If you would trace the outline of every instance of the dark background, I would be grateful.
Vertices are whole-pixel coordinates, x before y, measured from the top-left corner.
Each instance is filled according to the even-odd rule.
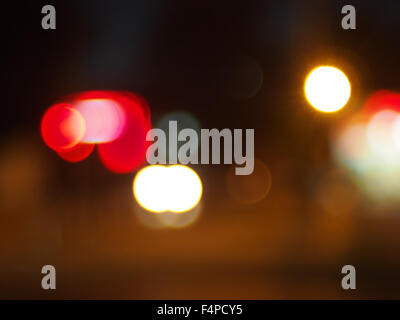
[[[337,215],[323,212],[315,197],[318,181],[336,169],[330,152],[329,133],[334,125],[358,110],[369,93],[378,89],[399,90],[400,50],[400,1],[111,1],[4,1],[1,19],[2,86],[0,157],[1,188],[0,219],[0,298],[78,298],[171,299],[201,298],[205,299],[326,298],[396,298],[400,296],[399,259],[398,255],[400,223],[397,210],[378,217],[369,214],[371,206],[362,199],[351,213],[340,215],[340,198]],[[59,159],[41,140],[39,126],[43,113],[54,101],[68,94],[87,90],[126,90],[140,94],[148,101],[154,122],[169,111],[187,110],[200,121],[202,128],[255,128],[255,155],[269,167],[272,177],[272,189],[263,201],[252,205],[236,204],[227,194],[224,178],[228,166],[196,166],[204,185],[201,216],[195,224],[182,229],[151,230],[140,224],[134,213],[134,200],[131,193],[133,174],[115,175],[104,169],[95,153],[81,163],[71,164]],[[304,77],[314,66],[331,63],[339,67],[352,79],[352,99],[343,111],[332,115],[319,114],[308,105],[303,95]],[[344,291],[341,287],[341,266],[351,264],[357,268],[357,291]],[[57,268],[57,291],[41,290],[41,266],[51,264]],[[347,4],[355,5],[357,12],[357,30],[341,30],[341,7]],[[57,30],[41,29],[41,7],[46,4],[53,4],[57,11]],[[254,74],[235,69],[237,60],[262,71],[264,81],[254,94],[247,94]]]

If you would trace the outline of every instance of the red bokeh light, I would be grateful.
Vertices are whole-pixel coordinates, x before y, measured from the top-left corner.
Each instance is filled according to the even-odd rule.
[[[62,103],[52,106],[45,114],[42,120],[42,135],[46,144],[57,152],[65,161],[76,162],[83,160],[93,151],[94,144],[98,144],[98,153],[103,164],[110,170],[117,173],[126,173],[135,170],[144,160],[148,143],[145,138],[148,131],[151,127],[149,107],[143,98],[128,92],[100,91],[92,91],[71,95]]]
[[[77,111],[70,105],[66,103],[61,103],[52,106],[47,110],[42,119],[41,126],[41,132],[44,142],[52,149],[56,151],[64,151],[77,145],[81,140],[85,131],[85,123],[83,118],[78,111]]]
[[[81,161],[85,159],[91,154],[94,149],[94,144],[89,144],[79,143],[79,144],[65,151],[57,152],[60,157],[65,160],[69,162],[77,162]]]
[[[146,134],[151,127],[150,120],[150,115],[147,104],[140,98],[132,94],[126,93],[121,94],[115,94],[113,98],[123,109],[125,116],[125,127],[123,131],[117,139],[111,142],[102,144],[98,146],[98,153],[104,165],[110,170],[117,173],[125,173],[133,171],[142,163],[145,158],[146,150],[149,144],[146,140]]]
[[[394,92],[387,90],[379,90],[370,95],[366,101],[363,108],[363,113],[369,115],[385,109],[394,110],[392,111],[400,112],[400,93]]]

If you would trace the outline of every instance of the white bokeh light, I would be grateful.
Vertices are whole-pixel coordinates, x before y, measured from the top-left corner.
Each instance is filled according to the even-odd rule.
[[[145,168],[138,172],[134,180],[133,187],[133,193],[138,203],[145,209],[152,212],[159,213],[169,211],[178,213],[188,211],[194,208],[200,201],[202,194],[202,184],[200,179],[196,172],[187,166],[179,165],[168,166],[152,165]]]
[[[312,70],[306,79],[304,90],[307,99],[312,106],[319,111],[328,113],[337,111],[344,107],[350,98],[351,90],[350,82],[344,73],[340,70],[331,66],[321,66]]]

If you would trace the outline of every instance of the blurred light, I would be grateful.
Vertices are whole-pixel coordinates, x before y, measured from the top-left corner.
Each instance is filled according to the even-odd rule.
[[[183,214],[172,212],[164,212],[161,214],[155,214],[150,212],[139,206],[136,206],[135,209],[136,214],[140,222],[147,227],[154,229],[169,228],[183,228],[193,224],[197,221],[200,215],[201,210],[201,206],[200,202],[197,206]]]
[[[193,209],[200,201],[202,194],[202,184],[200,179],[196,172],[187,166],[180,165],[166,166],[155,165],[148,166],[138,172],[134,180],[133,187],[133,193],[139,205],[149,211],[158,213],[166,211],[179,212],[184,212]]]
[[[65,160],[69,162],[77,162],[81,161],[85,159],[91,154],[94,149],[94,144],[79,143],[79,144],[71,148],[64,151],[57,152],[60,157]]]
[[[398,111],[400,108],[400,95],[386,91],[380,91],[372,95],[367,101],[361,113],[350,119],[339,127],[336,131],[333,137],[333,150],[335,158],[340,165],[347,169],[350,175],[366,196],[376,204],[380,206],[389,207],[400,203],[400,199],[398,195],[400,194],[400,166],[400,133],[399,135],[400,115]]]
[[[392,137],[394,141],[395,146],[398,152],[400,149],[400,114],[398,114],[395,119],[392,126]]]
[[[201,125],[197,118],[191,114],[187,112],[181,111],[176,111],[174,112],[168,113],[161,117],[161,118],[157,123],[156,127],[162,129],[165,133],[168,138],[169,136],[169,121],[177,121],[177,133],[184,129],[188,128],[192,129],[196,131],[200,138]],[[178,140],[177,143],[177,150],[179,150],[181,146],[187,142]],[[167,139],[167,146],[166,151],[167,161],[169,158],[169,139]],[[197,149],[199,146],[200,141],[197,141]]]
[[[107,143],[99,144],[98,151],[100,158],[104,165],[111,171],[118,173],[126,173],[134,170],[144,161],[147,148],[149,144],[146,140],[146,134],[151,127],[150,118],[150,113],[146,102],[142,99],[132,94],[127,93],[117,94],[113,94],[112,99],[120,106],[125,116],[124,130],[120,134],[117,139]]]
[[[185,214],[181,214],[173,212],[166,212],[162,214],[151,214],[152,217],[156,216],[160,222],[161,222],[164,227],[173,228],[181,228],[186,227],[192,224],[198,219],[200,211],[201,211],[200,205],[197,205],[197,206],[188,211],[185,212]]]
[[[351,90],[350,82],[344,73],[335,67],[327,66],[321,66],[312,70],[306,79],[304,90],[307,99],[312,106],[319,111],[328,113],[337,111],[344,107],[350,98]]]
[[[169,180],[168,187],[171,191],[170,193],[169,191],[168,206],[169,211],[176,212],[182,212],[187,211],[193,208],[197,205],[201,198],[202,192],[202,184],[200,179],[196,172],[190,168],[186,166],[180,165],[174,165],[167,168],[168,176]]]
[[[81,142],[85,132],[85,123],[84,119],[78,111],[74,109],[68,104],[64,103],[60,103],[49,108],[43,116],[41,124],[41,132],[44,142],[51,148],[56,151],[64,151],[69,148],[71,148]]]
[[[172,112],[168,113],[161,117],[161,118],[157,123],[157,128],[159,128],[165,131],[165,132],[168,137],[169,127],[169,121],[177,121],[177,126],[178,132],[183,129],[188,128],[190,128],[194,130],[198,133],[200,133],[201,127],[199,121],[196,117],[189,113],[185,111],[174,111],[176,112]]]
[[[134,195],[139,204],[144,208],[152,212],[162,212],[168,210],[168,180],[167,167],[154,165],[156,166],[148,166],[138,172],[135,178],[133,186]]]
[[[387,90],[378,90],[369,96],[364,104],[363,108],[362,113],[366,115],[370,115],[382,110],[392,110],[400,113],[400,93],[394,92]]]
[[[262,200],[266,197],[270,190],[272,185],[272,177],[270,171],[266,165],[260,159],[256,159],[254,163],[254,172],[250,175],[235,175],[235,168],[231,167],[227,173],[227,177],[226,180],[228,192],[234,201],[245,204],[250,204],[258,202]]]
[[[76,162],[85,159],[94,149],[93,143],[98,144],[98,153],[103,164],[110,170],[117,173],[125,173],[130,172],[137,168],[144,160],[147,147],[150,143],[146,141],[146,134],[151,127],[150,110],[145,100],[138,96],[128,92],[100,91],[90,91],[71,95],[64,99],[66,102],[55,105],[48,109],[42,119],[41,128],[42,135],[46,144],[57,152],[60,157],[67,161]]]
[[[78,110],[85,120],[86,128],[85,133],[82,139],[82,142],[89,143],[101,143],[113,141],[120,135],[124,127],[124,114],[119,105],[114,101],[110,99],[89,99],[87,100],[80,100],[74,104],[75,109]]]
[[[397,118],[399,114],[391,110],[383,110],[373,115],[370,120],[367,127],[367,140],[371,149],[376,155],[382,157],[382,161],[386,162],[389,161],[393,161],[398,162],[400,159],[400,154],[395,141],[394,133],[395,129],[394,125]]]
[[[365,159],[367,159],[369,151],[367,141],[366,133],[367,127],[367,123],[359,120],[354,120],[341,128],[335,139],[335,154],[337,158],[344,164],[348,167],[354,168],[358,165]]]

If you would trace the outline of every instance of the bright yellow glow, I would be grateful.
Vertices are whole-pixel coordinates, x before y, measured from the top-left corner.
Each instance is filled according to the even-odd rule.
[[[349,81],[345,74],[340,70],[334,67],[328,66],[321,66],[312,70],[306,79],[304,90],[307,99],[312,106],[319,111],[328,113],[337,111],[344,107],[350,98],[351,90],[351,86]]]
[[[145,168],[138,172],[134,180],[133,187],[133,193],[138,203],[145,209],[149,211],[158,213],[167,211],[176,212],[183,212],[191,210],[197,205],[201,198],[202,194],[202,184],[200,179],[196,172],[187,166],[179,165],[168,166],[152,165]]]

